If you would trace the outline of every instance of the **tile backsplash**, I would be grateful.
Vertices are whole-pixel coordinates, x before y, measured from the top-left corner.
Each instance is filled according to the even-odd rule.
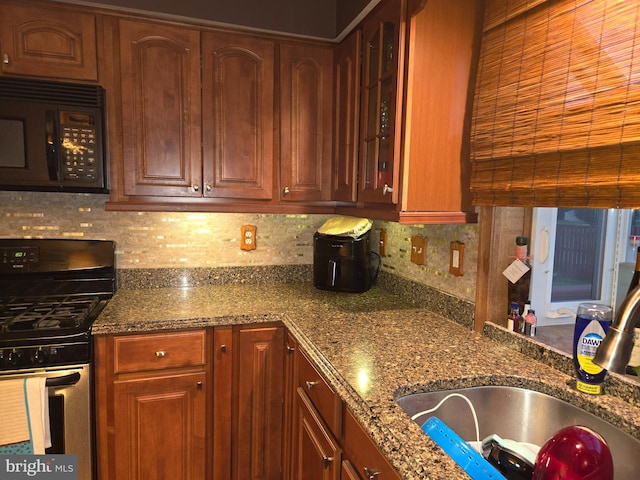
[[[313,263],[313,234],[330,215],[197,213],[181,212],[111,212],[104,209],[108,195],[34,192],[1,192],[0,193],[0,237],[69,238],[110,239],[116,242],[116,262],[119,269],[144,268],[180,268],[291,265],[309,265]],[[383,228],[388,234],[388,255],[382,259],[382,270],[429,286],[471,302],[475,302],[475,286],[477,255],[477,226],[473,225],[401,225],[391,222],[375,222],[372,236],[372,250],[378,252],[379,233]],[[464,276],[458,277],[449,274],[449,243],[454,240],[465,243]],[[427,264],[420,266],[410,263],[410,237],[417,234],[428,237]],[[255,225],[257,229],[256,251],[244,251],[240,249],[240,227],[247,224]]]

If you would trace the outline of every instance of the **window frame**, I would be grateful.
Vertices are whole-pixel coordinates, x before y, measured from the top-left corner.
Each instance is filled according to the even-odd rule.
[[[628,235],[632,210],[606,209],[606,216],[604,255],[601,282],[602,286],[599,298],[573,301],[551,302],[552,277],[555,249],[555,240],[558,208],[552,207],[533,208],[532,223],[531,255],[530,264],[532,268],[530,292],[531,308],[535,309],[539,326],[561,325],[574,323],[574,317],[566,312],[561,316],[557,318],[547,315],[551,312],[556,312],[560,314],[564,311],[575,313],[579,304],[586,302],[602,303],[615,306],[618,277],[618,264],[625,261],[627,255]],[[544,254],[545,245],[548,245],[546,257]]]

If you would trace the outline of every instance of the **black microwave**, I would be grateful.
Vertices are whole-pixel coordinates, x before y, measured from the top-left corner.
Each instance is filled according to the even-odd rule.
[[[0,190],[66,191],[71,192],[108,193],[104,130],[104,88],[94,85],[41,81],[2,77],[0,81]]]

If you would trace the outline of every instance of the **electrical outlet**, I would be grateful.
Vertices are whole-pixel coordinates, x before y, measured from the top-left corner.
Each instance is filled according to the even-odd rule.
[[[253,225],[245,225],[241,227],[241,235],[240,246],[241,250],[255,250],[256,246],[256,235],[257,227]]]
[[[385,230],[381,230],[380,232],[379,247],[379,254],[382,258],[387,256],[387,234]]]
[[[463,271],[464,243],[454,241],[450,243],[450,265],[449,272],[456,276],[463,276]]]
[[[411,239],[411,262],[420,265],[426,265],[426,258],[427,238],[422,236],[413,236]]]

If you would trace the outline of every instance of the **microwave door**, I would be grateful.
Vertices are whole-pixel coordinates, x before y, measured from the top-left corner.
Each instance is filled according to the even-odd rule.
[[[41,187],[45,189],[55,189],[60,186],[58,161],[56,154],[56,144],[57,132],[55,132],[55,106],[49,106],[39,103],[5,100],[0,103],[0,188],[20,189],[22,187]]]

